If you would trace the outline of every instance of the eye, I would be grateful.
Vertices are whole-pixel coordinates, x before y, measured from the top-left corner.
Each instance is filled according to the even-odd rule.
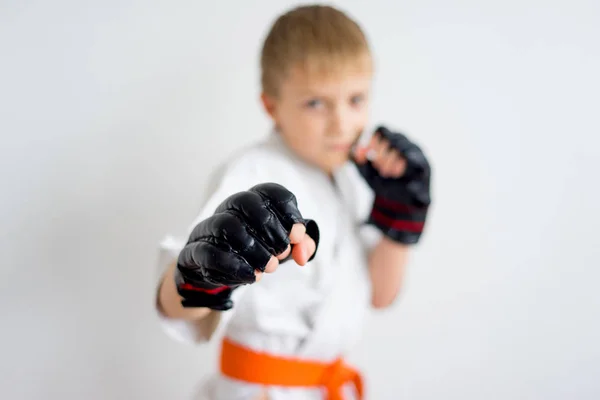
[[[355,95],[351,97],[350,102],[353,105],[358,105],[364,102],[365,96],[361,94],[357,95]]]
[[[312,99],[308,101],[305,104],[307,108],[318,108],[322,106],[323,104],[323,102],[319,99]]]

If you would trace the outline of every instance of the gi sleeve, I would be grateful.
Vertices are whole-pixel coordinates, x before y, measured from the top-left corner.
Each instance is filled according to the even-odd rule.
[[[165,273],[176,259],[184,246],[190,233],[198,223],[212,215],[219,204],[232,194],[246,190],[257,184],[265,181],[264,173],[261,173],[260,160],[255,157],[246,157],[227,167],[216,178],[216,185],[209,189],[210,195],[197,216],[189,226],[187,233],[184,237],[166,236],[159,245],[159,253],[155,308],[160,324],[167,335],[176,340],[190,344],[194,344],[206,342],[226,325],[236,311],[236,304],[243,300],[244,294],[248,286],[242,286],[233,291],[232,298],[234,305],[232,309],[221,312],[212,310],[210,315],[200,321],[192,321],[169,318],[164,315],[158,306],[158,291]]]

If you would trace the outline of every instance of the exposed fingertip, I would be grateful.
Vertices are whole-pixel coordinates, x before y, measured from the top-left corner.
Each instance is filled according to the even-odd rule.
[[[279,260],[275,257],[271,256],[271,257],[265,268],[265,272],[267,273],[271,273],[275,271],[279,265]]]
[[[288,257],[291,251],[291,245],[288,244],[288,245],[285,251],[277,256],[276,258],[279,260],[283,260]]]
[[[304,236],[306,231],[306,227],[302,224],[300,223],[296,223],[292,228],[292,229],[289,236],[291,244],[295,244],[300,242]]]

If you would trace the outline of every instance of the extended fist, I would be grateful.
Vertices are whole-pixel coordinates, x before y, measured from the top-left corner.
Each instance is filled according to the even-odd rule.
[[[276,270],[281,260],[292,258],[300,265],[304,265],[315,256],[319,240],[319,229],[314,221],[304,219],[298,209],[296,198],[292,193],[282,186],[274,183],[265,183],[253,187],[247,191],[236,193],[228,198],[219,205],[214,215],[199,223],[191,233],[187,244],[179,255],[175,279],[179,293],[184,299],[182,304],[187,307],[207,307],[219,310],[227,310],[233,306],[230,297],[233,290],[240,285],[252,283],[260,279],[262,273],[269,273]]]
[[[393,132],[384,127],[379,127],[367,146],[358,147],[355,153],[355,161],[360,172],[375,193],[375,199],[369,221],[390,238],[400,243],[409,244],[417,243],[421,237],[431,201],[430,192],[431,167],[426,157],[420,148],[401,133]],[[369,154],[373,155],[370,160]]]

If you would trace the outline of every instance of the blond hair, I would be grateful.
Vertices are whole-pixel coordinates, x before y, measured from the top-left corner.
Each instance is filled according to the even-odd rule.
[[[370,49],[365,35],[358,24],[341,11],[330,6],[318,5],[310,5],[295,8],[280,16],[273,24],[264,42],[261,54],[261,79],[262,89],[266,94],[276,96],[281,82],[289,73],[292,68],[297,67],[306,69],[309,73],[326,74],[332,74],[350,66],[359,66],[358,62],[362,61],[361,66],[371,67]]]

